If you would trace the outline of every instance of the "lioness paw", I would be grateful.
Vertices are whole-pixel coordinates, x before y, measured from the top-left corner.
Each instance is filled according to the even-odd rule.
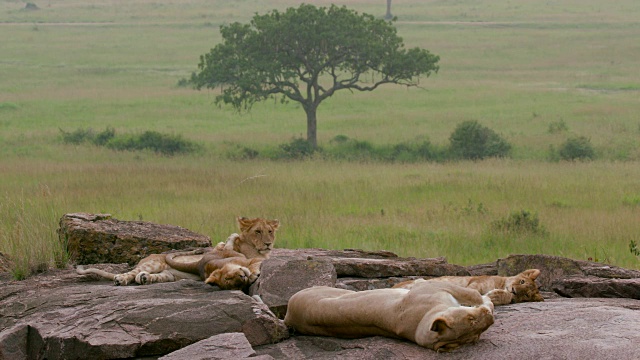
[[[513,294],[505,290],[501,289],[495,289],[486,294],[494,305],[504,305],[509,304],[512,302],[513,298]]]
[[[114,285],[117,286],[124,286],[128,284],[128,281],[126,277],[122,275],[116,275],[114,278]]]
[[[135,279],[136,283],[143,285],[146,285],[151,283],[151,276],[148,272],[144,271],[141,272],[137,274]]]
[[[232,233],[227,239],[225,244],[224,249],[229,250],[234,250],[235,241],[238,239],[240,239],[240,235],[236,233]]]

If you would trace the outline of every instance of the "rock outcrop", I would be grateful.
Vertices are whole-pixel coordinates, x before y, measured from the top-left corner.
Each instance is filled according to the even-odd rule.
[[[214,336],[191,345],[162,357],[158,360],[231,360],[229,359],[237,360],[244,359],[261,360],[274,359],[268,355],[258,356],[247,339],[244,333],[228,333]]]
[[[164,225],[141,221],[123,221],[112,218],[110,214],[98,214],[74,213],[65,215],[61,218],[58,233],[60,240],[66,245],[72,260],[79,264],[112,263],[126,263],[133,265],[143,258],[151,254],[157,254],[172,250],[211,246],[211,238],[177,226],[169,225]]]
[[[450,264],[444,258],[426,259],[403,258],[386,251],[299,249],[274,249],[271,258],[262,263],[261,276],[247,294],[237,291],[223,291],[193,280],[143,286],[115,287],[110,282],[76,274],[74,269],[51,270],[22,281],[10,281],[8,276],[0,276],[0,359],[132,359],[137,358],[188,359],[441,359],[581,359],[585,358],[627,360],[640,359],[640,272],[596,263],[543,255],[513,255],[492,263],[466,267]],[[465,346],[449,354],[441,354],[402,340],[377,337],[352,340],[291,334],[278,317],[284,316],[288,299],[299,290],[318,284],[358,290],[389,287],[398,282],[419,277],[428,278],[446,275],[513,275],[529,268],[539,268],[542,275],[538,277],[546,302],[515,304],[496,308],[496,321],[481,337],[477,344]],[[139,222],[125,222],[89,214],[68,214],[63,217],[59,231],[62,241],[67,241],[77,263],[102,262],[90,266],[113,272],[123,272],[150,252],[211,245],[209,239],[182,228]]]
[[[640,359],[640,302],[629,299],[554,299],[539,303],[523,303],[497,307],[495,323],[482,334],[478,343],[464,346],[450,353],[436,353],[409,342],[379,337],[373,337],[353,340],[324,337],[294,336],[280,343],[253,347],[258,355],[268,355],[275,359],[360,359],[364,360],[393,359],[456,360],[479,359],[600,359],[632,360]]]
[[[242,332],[252,346],[277,342],[288,337],[288,331],[281,320],[277,319],[265,305],[239,291],[222,291],[201,282],[185,280],[148,286],[132,286],[116,287],[108,282],[88,281],[87,277],[76,275],[72,269],[41,274],[24,281],[1,284],[0,293],[0,359],[119,359],[160,356],[218,334]]]
[[[287,305],[289,298],[297,292],[303,289],[314,286],[329,286],[334,287],[336,283],[336,272],[331,263],[325,260],[309,260],[288,256],[286,257],[276,257],[265,260],[261,266],[261,273],[258,279],[252,286],[249,291],[250,295],[256,295],[260,297],[264,303],[268,305],[270,310],[280,318],[283,319],[287,309]]]

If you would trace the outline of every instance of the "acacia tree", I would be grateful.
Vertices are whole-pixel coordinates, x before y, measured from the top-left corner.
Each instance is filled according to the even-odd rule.
[[[338,90],[371,91],[386,83],[417,86],[420,75],[428,76],[433,72],[437,72],[439,57],[421,48],[404,49],[403,39],[398,36],[392,23],[342,7],[318,8],[312,5],[304,4],[297,8],[289,8],[283,13],[274,10],[264,15],[255,15],[249,24],[234,23],[219,27],[223,41],[201,57],[197,72],[193,72],[191,80],[196,88],[221,88],[221,93],[216,98],[216,103],[230,104],[238,110],[248,110],[255,102],[278,96],[283,103],[289,100],[301,103],[307,118],[307,141],[315,148],[317,144],[317,109],[320,103],[330,97]]]

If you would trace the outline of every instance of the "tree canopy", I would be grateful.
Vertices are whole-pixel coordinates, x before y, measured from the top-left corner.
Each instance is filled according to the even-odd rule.
[[[339,90],[371,91],[386,83],[417,86],[420,76],[428,76],[433,72],[437,72],[439,57],[422,48],[406,49],[392,22],[378,19],[371,15],[358,13],[345,7],[332,6],[328,8],[303,4],[297,8],[289,8],[282,12],[274,10],[264,15],[255,15],[249,24],[233,23],[219,27],[223,41],[201,57],[197,72],[193,73],[191,80],[197,88],[221,88],[221,93],[216,98],[216,103],[230,104],[238,110],[249,109],[254,103],[273,97],[279,97],[282,102],[292,100],[301,104],[307,116],[307,139],[314,148],[317,144],[317,121],[316,114],[318,105]]]

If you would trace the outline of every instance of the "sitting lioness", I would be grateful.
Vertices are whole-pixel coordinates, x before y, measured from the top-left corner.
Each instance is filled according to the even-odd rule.
[[[426,348],[448,351],[467,343],[477,342],[481,333],[494,323],[494,305],[488,297],[480,295],[477,291],[446,282],[430,282],[420,279],[415,281],[411,289],[381,289],[356,292],[348,290],[318,286],[299,291],[290,298],[285,319],[286,325],[303,334],[353,338],[379,335],[388,337],[408,339]]]
[[[231,250],[221,249],[217,246],[213,252],[204,254],[200,260],[195,262],[184,262],[175,260],[176,257],[180,257],[191,254],[187,253],[175,253],[167,254],[165,260],[168,265],[172,268],[180,271],[199,275],[201,280],[204,280],[206,284],[216,285],[223,290],[241,290],[245,288],[257,279],[261,263],[264,259],[260,258],[247,259],[243,254]]]
[[[517,275],[509,277],[499,276],[445,276],[426,280],[432,282],[450,282],[465,287],[476,290],[483,295],[488,295],[495,305],[503,305],[511,303],[530,302],[544,301],[535,282],[540,273],[539,269],[529,269]],[[410,280],[396,284],[393,288],[399,288],[410,289],[416,280]]]
[[[181,262],[197,263],[201,260],[205,252],[212,252],[227,247],[244,255],[247,259],[256,258],[264,259],[269,257],[275,241],[275,232],[279,226],[279,220],[266,220],[261,218],[249,219],[239,216],[236,220],[241,231],[240,235],[234,234],[224,243],[219,244],[214,248],[206,248],[198,254],[199,250],[189,255],[184,254],[179,258]],[[160,282],[170,282],[182,279],[189,279],[200,280],[199,274],[188,273],[174,269],[166,263],[166,254],[152,254],[143,259],[128,273],[116,274],[93,268],[85,269],[81,266],[77,266],[77,273],[81,275],[93,274],[114,281],[114,285],[127,285],[135,282],[142,285]],[[221,277],[225,271],[233,269],[236,275],[241,276],[236,267],[228,267],[219,273]],[[256,276],[260,271],[256,271]]]
[[[267,220],[260,218],[249,219],[244,217],[238,217],[236,220],[241,234],[231,234],[223,248],[244,254],[248,259],[257,258],[268,258],[275,242],[275,234],[279,227],[279,219]]]

